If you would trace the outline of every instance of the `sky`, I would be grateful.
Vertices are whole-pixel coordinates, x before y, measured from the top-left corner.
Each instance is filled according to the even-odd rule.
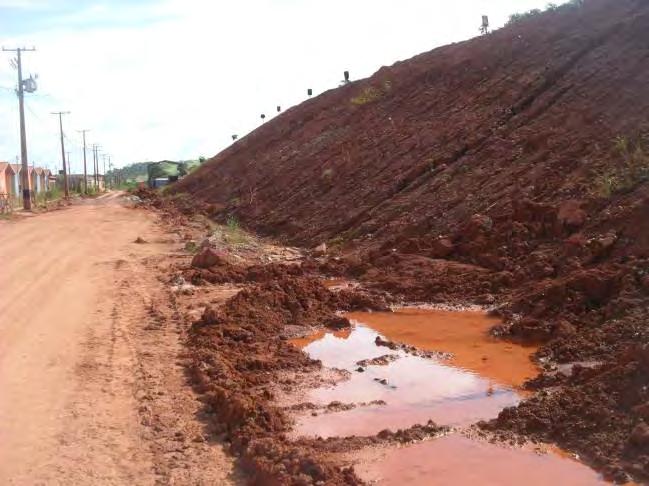
[[[29,163],[55,170],[62,166],[57,117],[49,113],[56,111],[71,111],[63,118],[66,146],[74,173],[82,170],[82,144],[79,129],[89,129],[86,142],[99,144],[117,167],[138,161],[195,159],[201,156],[211,157],[232,143],[231,134],[242,136],[259,126],[261,112],[271,119],[278,104],[284,109],[306,100],[308,87],[316,95],[337,86],[348,69],[353,80],[367,77],[382,67],[443,45],[477,36],[482,14],[488,15],[493,29],[503,25],[511,13],[544,7],[548,0],[157,0],[0,0],[0,45],[6,47],[36,47],[36,51],[23,54],[24,75],[38,74],[38,92],[26,95],[26,117]],[[17,98],[15,92],[17,73],[9,63],[14,54],[0,51],[0,160],[15,162],[20,152]]]

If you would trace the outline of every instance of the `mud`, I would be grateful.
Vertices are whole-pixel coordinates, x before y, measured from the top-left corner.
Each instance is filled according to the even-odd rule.
[[[343,335],[317,334],[306,345],[303,340],[292,343],[304,345],[304,350],[311,358],[319,360],[324,366],[346,370],[349,377],[333,386],[320,387],[308,393],[305,399],[310,403],[323,405],[331,402],[359,405],[343,409],[334,416],[312,413],[300,416],[293,431],[293,436],[315,436],[326,437],[376,434],[386,427],[393,429],[407,427],[430,420],[442,425],[465,426],[488,417],[496,417],[503,408],[518,403],[522,395],[512,387],[520,387],[527,378],[535,375],[535,368],[530,361],[531,350],[499,341],[489,336],[488,331],[496,321],[477,312],[467,313],[417,309],[400,309],[392,313],[347,313],[356,326]],[[407,341],[398,347],[385,339],[378,331],[389,333]],[[381,405],[366,404],[380,400]],[[499,356],[504,356],[503,363],[498,363]],[[392,351],[385,355],[385,346]],[[451,349],[459,354],[446,352]]]
[[[368,293],[332,287],[333,292],[353,292],[336,299],[306,283],[305,293],[283,287],[277,300],[270,287],[287,273],[300,282],[324,276],[353,279],[372,295],[383,293],[383,304],[408,303],[478,304],[491,307],[502,323],[495,332],[502,340],[538,346],[535,356],[544,373],[528,383],[539,395],[504,413],[489,428],[548,439],[573,452],[620,481],[626,473],[645,479],[649,473],[644,438],[645,383],[635,348],[649,344],[646,316],[649,305],[649,191],[646,162],[649,145],[646,114],[649,110],[645,40],[649,18],[649,4],[638,0],[587,0],[582,7],[559,9],[474,40],[437,49],[377,72],[373,77],[331,91],[291,109],[238,142],[175,186],[173,199],[152,197],[150,205],[170,212],[169,222],[180,224],[196,213],[221,221],[234,217],[249,228],[311,249],[326,241],[327,254],[287,268],[262,269],[256,277],[248,274],[249,263],[236,260],[208,269],[187,269],[186,281],[196,284],[257,281],[262,302],[271,309],[269,331],[258,332],[255,318],[265,322],[266,309],[256,309],[250,294],[223,321],[247,328],[227,331],[249,347],[257,343],[255,356],[282,356],[287,370],[315,367],[272,338],[302,335],[325,312],[334,328],[346,325],[335,311],[369,306]],[[609,191],[603,183],[612,172],[628,170],[626,187]],[[588,371],[558,372],[558,365],[595,361],[603,365]],[[627,166],[632,154],[619,149],[622,140],[641,158],[641,177]],[[350,102],[371,87],[382,95],[372,102],[360,105]],[[400,338],[387,336],[386,343],[400,343]],[[283,323],[292,329],[281,333]]]
[[[229,258],[206,270],[220,267],[234,269],[247,280],[220,285],[203,281],[191,295],[180,294],[179,301],[188,301],[184,316],[194,316],[188,339],[188,374],[204,404],[204,416],[209,424],[209,433],[224,439],[253,484],[360,484],[364,481],[353,472],[354,461],[344,460],[340,454],[354,456],[367,447],[385,447],[435,439],[449,430],[443,424],[469,424],[481,418],[495,417],[502,408],[518,402],[522,392],[505,383],[509,378],[519,385],[526,373],[506,378],[492,370],[502,383],[490,378],[481,382],[469,367],[470,359],[460,368],[456,362],[438,363],[457,375],[434,379],[442,383],[457,383],[457,376],[469,376],[471,384],[481,383],[478,394],[487,405],[464,408],[451,401],[446,408],[438,406],[440,425],[430,419],[431,413],[417,414],[419,396],[411,395],[414,408],[404,400],[405,407],[394,407],[393,396],[408,398],[409,383],[399,382],[403,377],[418,376],[420,369],[391,374],[384,372],[401,363],[430,363],[436,360],[454,360],[462,356],[462,349],[470,347],[472,333],[476,344],[497,344],[506,349],[512,344],[494,341],[487,331],[496,319],[480,316],[481,324],[471,327],[459,320],[448,327],[457,331],[446,336],[449,342],[457,341],[456,356],[436,350],[434,341],[425,342],[425,337],[443,337],[443,328],[422,327],[422,315],[431,310],[414,309],[386,314],[387,303],[393,299],[356,285],[350,287],[341,281],[328,289],[314,273],[325,268],[340,268],[340,260],[332,266],[306,259],[292,264],[268,264],[242,263],[241,254],[234,250]],[[316,345],[319,338],[353,342],[354,332],[363,326],[350,327],[348,318],[368,309],[375,311],[363,315],[383,326],[392,317],[417,320],[406,325],[386,327],[386,332],[395,332],[392,339],[381,338],[376,333],[368,335],[356,356],[346,352],[338,356],[340,369],[327,374],[321,366],[328,359],[314,360],[298,350],[294,344]],[[322,390],[326,383],[334,390],[349,376],[351,381],[360,377],[385,396],[323,396],[308,402],[303,393],[309,389]],[[177,276],[196,271],[187,257],[168,280],[173,284]],[[308,434],[300,434],[300,420],[295,421],[295,414],[314,420]],[[300,401],[287,404],[277,397],[297,395]],[[473,352],[480,355],[480,365],[484,366],[485,349],[478,347]],[[534,348],[521,348],[527,364]],[[341,425],[338,430],[327,430],[332,418]],[[635,434],[634,444],[643,444],[641,431]],[[314,435],[314,423],[325,427]],[[366,428],[354,429],[357,423],[367,424]],[[378,420],[369,418],[372,412],[377,412]],[[447,319],[450,313],[436,311]],[[518,435],[503,435],[506,441]],[[383,410],[391,410],[386,421]],[[419,331],[407,336],[408,329]],[[411,346],[409,339],[421,346]],[[398,360],[385,356],[398,355]],[[431,386],[429,380],[421,388]]]
[[[370,483],[388,486],[406,484],[416,486],[427,486],[456,484],[463,485],[475,484],[490,486],[518,486],[522,484],[533,486],[544,486],[552,484],[568,484],[572,486],[592,486],[609,484],[600,478],[598,474],[574,460],[563,456],[551,450],[538,451],[530,447],[522,448],[491,444],[484,441],[474,440],[454,434],[443,438],[399,448],[365,450],[356,461],[355,469],[361,478]]]
[[[532,346],[523,346],[505,342],[492,336],[490,330],[500,322],[498,318],[490,317],[483,312],[471,311],[453,311],[407,308],[398,310],[394,313],[350,313],[346,316],[353,321],[363,322],[389,340],[405,343],[424,351],[450,353],[449,361],[452,365],[490,379],[498,383],[517,388],[538,374],[538,367],[530,360],[536,348]]]
[[[254,481],[273,484],[299,484],[322,481],[334,484],[357,484],[358,480],[351,471],[346,471],[323,460],[317,444],[295,446],[282,437],[290,428],[290,421],[285,411],[272,403],[275,386],[295,386],[294,380],[284,378],[287,372],[306,372],[319,368],[319,363],[310,359],[286,340],[286,328],[294,327],[301,328],[303,333],[322,326],[341,327],[341,319],[349,326],[348,321],[335,313],[341,309],[349,310],[371,306],[381,309],[386,308],[380,301],[373,302],[371,297],[350,291],[333,293],[315,279],[293,276],[287,273],[266,283],[252,282],[218,309],[207,306],[201,317],[193,326],[188,343],[191,353],[190,376],[196,388],[202,395],[215,432],[224,434],[234,453],[240,456],[242,464],[251,472]],[[247,274],[256,273],[247,268]]]
[[[621,482],[628,480],[627,472],[639,478],[647,478],[649,474],[649,435],[644,424],[649,418],[649,352],[647,347],[639,347],[623,355],[618,361],[592,368],[574,366],[570,376],[565,378],[564,386],[553,392],[542,392],[518,407],[504,410],[495,421],[482,425],[488,430],[509,430],[542,440],[556,442],[568,450],[588,451],[586,458],[594,466],[603,470],[607,478]]]

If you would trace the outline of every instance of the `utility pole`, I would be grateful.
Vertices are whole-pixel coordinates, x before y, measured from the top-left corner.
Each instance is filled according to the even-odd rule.
[[[111,161],[111,157],[109,154],[108,159],[109,170],[111,173],[111,181],[110,188],[112,191],[114,184],[114,179],[115,175],[113,170],[112,159]]]
[[[69,192],[68,177],[66,163],[65,151],[63,131],[62,122],[62,115],[71,113],[68,111],[66,112],[53,112],[52,115],[58,115],[59,119],[60,131],[60,136],[61,152],[64,176],[64,195],[67,200],[69,197]]]
[[[107,154],[102,154],[103,162],[103,168],[104,186],[104,190],[106,190],[106,162]]]
[[[23,201],[23,206],[25,210],[31,210],[31,202],[30,185],[27,152],[26,132],[24,110],[24,82],[22,78],[22,65],[21,52],[33,52],[36,48],[15,48],[11,49],[2,47],[2,51],[7,52],[17,52],[16,65],[18,73],[18,84],[17,93],[19,100],[20,130],[21,144],[21,164],[22,168],[21,172]],[[33,92],[35,89],[35,85],[29,87],[28,92]]]
[[[66,151],[66,156],[68,175],[69,183],[72,187],[73,192],[75,189],[75,182],[73,178],[72,179],[73,173],[71,159],[70,154],[71,156],[71,151]]]
[[[98,189],[98,150],[100,146],[97,144],[93,144],[93,164],[94,178],[95,188]]]
[[[83,164],[84,169],[83,174],[84,172],[84,191],[87,196],[88,194],[87,172],[86,147],[86,132],[90,131],[87,129],[82,129],[84,130],[79,130],[78,132],[82,133],[83,139],[83,160],[84,166]]]

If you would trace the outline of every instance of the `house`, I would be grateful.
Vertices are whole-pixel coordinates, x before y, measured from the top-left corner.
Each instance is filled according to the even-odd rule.
[[[22,164],[0,163],[0,194],[8,194],[15,199],[22,199]],[[52,186],[51,180],[52,174],[50,170],[39,167],[29,167],[29,188],[33,198],[40,194],[47,192]]]
[[[70,191],[83,192],[85,189],[84,174],[68,174],[68,186]],[[86,179],[89,190],[91,190],[96,187],[98,191],[105,191],[105,179],[103,174],[97,174],[97,185],[95,182],[95,174],[87,174]],[[59,184],[63,184],[62,179]]]
[[[45,192],[49,191],[50,189],[50,179],[52,174],[50,170],[48,169],[43,169],[41,175],[41,186]]]
[[[0,162],[0,198],[5,196],[13,198],[16,194],[15,189],[15,182],[14,184],[15,173],[14,169],[12,165],[6,162]]]
[[[10,164],[14,172],[14,176],[13,180],[14,184],[14,191],[15,197],[20,198],[22,197],[22,164]]]
[[[43,169],[36,167],[32,167],[30,177],[30,182],[31,188],[30,186],[31,191],[37,194],[41,193],[43,191],[42,184],[42,177]]]

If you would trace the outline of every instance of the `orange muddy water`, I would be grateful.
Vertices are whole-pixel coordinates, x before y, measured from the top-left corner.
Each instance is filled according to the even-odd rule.
[[[597,473],[581,463],[552,451],[540,453],[530,448],[513,448],[489,443],[479,440],[472,440],[456,434],[437,439],[400,448],[380,449],[367,449],[355,462],[355,472],[370,484],[389,485],[431,486],[464,485],[497,486],[542,486],[555,485],[590,486],[610,484],[604,481]]]
[[[362,312],[346,314],[349,319],[367,325],[389,340],[408,344],[423,350],[448,352],[454,354],[449,363],[458,368],[474,373],[503,385],[519,387],[528,379],[537,375],[539,371],[529,357],[536,351],[536,347],[526,347],[505,342],[491,336],[488,331],[500,322],[497,318],[487,316],[484,312],[435,310],[415,308],[407,308],[389,312],[366,313]]]
[[[538,370],[529,358],[536,349],[503,342],[490,337],[489,329],[499,322],[479,312],[457,312],[408,308],[391,313],[347,313],[354,325],[352,329],[333,333],[322,331],[308,338],[293,341],[313,358],[321,360],[325,367],[347,370],[351,377],[334,385],[308,391],[306,400],[323,406],[334,401],[357,406],[350,410],[297,416],[294,436],[322,436],[374,435],[384,429],[396,430],[432,420],[441,425],[466,426],[480,420],[494,418],[505,407],[517,404],[524,397],[520,387],[524,381],[536,375]],[[372,484],[389,485],[431,485],[468,484],[496,486],[569,484],[573,486],[608,484],[596,472],[559,450],[546,447],[543,454],[531,447],[511,447],[468,438],[456,431],[446,436],[403,447],[370,448],[354,453],[348,458],[361,478]],[[422,357],[376,345],[376,337],[413,346],[422,351],[452,353],[452,357]],[[379,362],[360,362],[387,356]],[[385,404],[366,404],[379,400]]]
[[[357,404],[380,401],[385,404],[356,407],[347,411],[298,417],[294,431],[296,435],[329,437],[351,435],[373,435],[386,428],[394,430],[433,420],[439,424],[458,426],[468,425],[479,420],[494,418],[503,408],[517,404],[522,396],[518,388],[524,380],[535,375],[537,371],[529,358],[534,348],[525,348],[493,339],[487,332],[498,321],[476,312],[455,312],[415,309],[405,309],[390,313],[351,313],[347,315],[354,323],[353,329],[333,334],[321,332],[308,339],[293,341],[313,358],[321,360],[324,366],[346,370],[351,373],[351,378],[332,386],[309,391],[307,401],[322,405],[334,402]],[[421,350],[453,353],[450,359],[420,357],[376,345],[375,338],[380,335],[384,338],[415,346]],[[362,366],[363,371],[359,372],[359,361],[390,355],[388,364]]]

